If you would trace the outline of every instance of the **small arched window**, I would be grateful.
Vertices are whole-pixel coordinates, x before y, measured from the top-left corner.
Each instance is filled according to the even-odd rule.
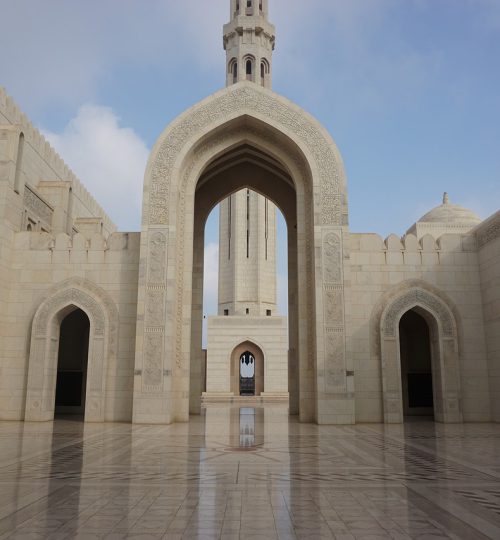
[[[238,79],[238,66],[237,62],[234,62],[232,70],[233,78],[233,83],[236,83]]]
[[[247,80],[252,80],[253,70],[253,64],[251,59],[248,59],[246,62],[246,75]]]
[[[263,0],[260,0],[259,3],[259,8],[262,13],[263,10]]]
[[[264,86],[265,80],[265,65],[262,61],[261,66],[261,80],[262,86]]]

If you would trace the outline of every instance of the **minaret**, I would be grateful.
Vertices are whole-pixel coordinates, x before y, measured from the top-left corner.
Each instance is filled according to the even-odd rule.
[[[219,315],[227,315],[272,316],[277,314],[276,279],[276,206],[264,197],[248,189],[243,189],[222,202],[220,206],[219,247]],[[242,80],[249,80],[266,87],[271,88],[271,63],[275,40],[275,27],[268,22],[268,0],[231,0],[231,22],[224,26],[224,47],[227,53],[227,86]]]
[[[230,0],[230,22],[224,26],[224,48],[226,52],[226,77],[228,86],[244,80],[249,80],[268,88],[272,87],[272,55],[275,45],[275,27],[268,20],[268,0]]]

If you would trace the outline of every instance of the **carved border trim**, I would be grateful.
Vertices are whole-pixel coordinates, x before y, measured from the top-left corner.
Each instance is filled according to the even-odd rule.
[[[409,291],[400,296],[390,304],[383,317],[382,325],[384,338],[395,338],[400,316],[413,307],[419,305],[425,308],[429,308],[438,318],[441,324],[444,337],[455,337],[455,326],[450,311],[443,301],[425,290],[416,288]]]

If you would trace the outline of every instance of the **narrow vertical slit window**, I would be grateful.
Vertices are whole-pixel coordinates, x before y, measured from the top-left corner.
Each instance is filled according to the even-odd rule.
[[[247,258],[249,258],[249,250],[250,230],[250,190],[247,189],[247,195],[246,202],[247,206],[246,210],[247,226],[247,232],[246,230],[247,236]]]
[[[19,136],[18,149],[17,155],[15,175],[14,184],[14,188],[15,192],[19,194],[21,192],[22,172],[22,165],[24,146],[24,135],[22,132]]]
[[[246,62],[246,76],[247,80],[252,80],[253,72],[253,64],[251,59],[248,59]]]
[[[265,200],[265,259],[268,260],[268,238],[269,224],[268,220],[269,216],[268,201],[267,197]]]
[[[228,205],[228,260],[231,260],[231,238],[232,216],[232,196],[229,196]]]

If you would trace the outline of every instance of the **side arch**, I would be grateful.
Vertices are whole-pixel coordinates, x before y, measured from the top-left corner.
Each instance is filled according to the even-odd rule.
[[[435,418],[437,422],[454,423],[462,421],[458,327],[453,308],[440,296],[420,284],[410,282],[398,287],[399,292],[388,300],[380,316],[378,327],[380,339],[380,352],[384,419],[385,423],[403,423],[403,408],[399,324],[403,315],[413,309],[425,319],[429,327],[431,342],[432,369],[434,385],[435,407]]]
[[[33,318],[29,357],[25,417],[25,421],[48,421],[53,419],[60,325],[63,319],[75,309],[80,309],[89,317],[90,325],[86,406],[85,422],[101,422],[105,420],[105,399],[107,372],[108,365],[116,360],[118,337],[118,311],[112,299],[103,289],[83,278],[74,278],[62,282],[49,289],[39,303]]]

